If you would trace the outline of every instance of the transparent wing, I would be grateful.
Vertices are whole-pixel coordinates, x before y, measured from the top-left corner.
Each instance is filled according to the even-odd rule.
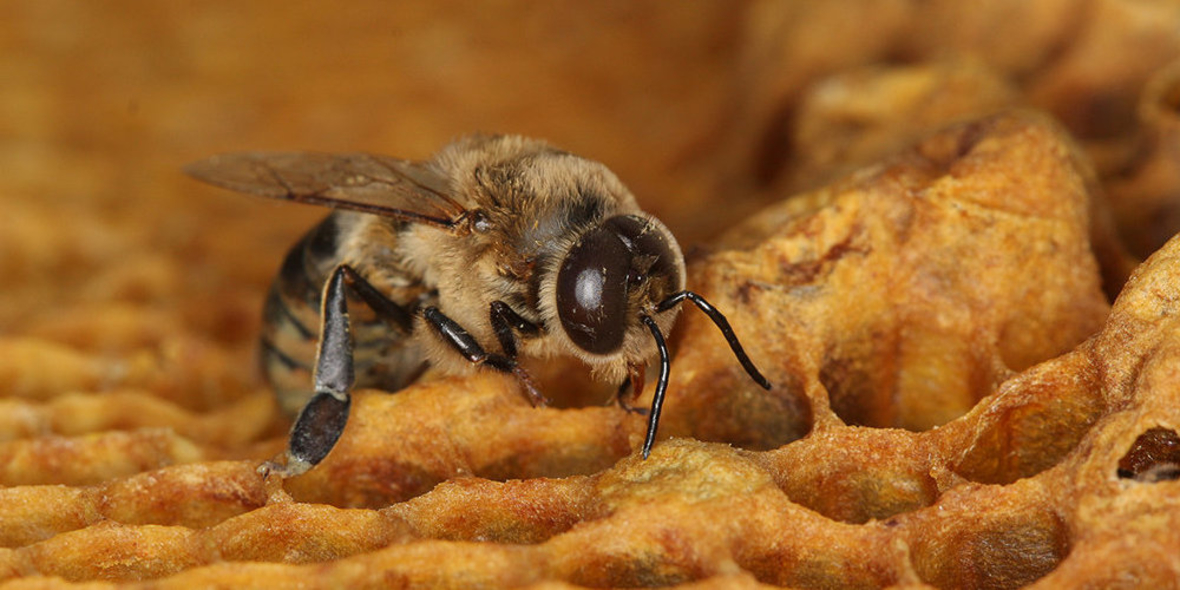
[[[331,154],[308,152],[243,152],[218,155],[189,164],[184,170],[194,178],[216,186],[261,196],[351,210],[453,228],[467,211],[452,195],[446,178],[421,163],[365,153]]]

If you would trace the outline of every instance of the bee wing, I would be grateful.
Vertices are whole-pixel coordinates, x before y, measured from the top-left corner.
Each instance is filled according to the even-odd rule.
[[[333,154],[309,152],[243,152],[218,155],[189,164],[184,169],[191,177],[216,186],[261,196],[351,210],[446,227],[454,227],[467,209],[451,196],[447,178],[422,163],[365,153]]]

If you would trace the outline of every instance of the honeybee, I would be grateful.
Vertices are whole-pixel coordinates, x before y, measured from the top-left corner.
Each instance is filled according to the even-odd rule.
[[[290,249],[266,298],[261,346],[262,366],[284,409],[295,417],[284,458],[259,468],[291,478],[319,464],[335,445],[349,417],[350,392],[356,385],[395,391],[409,384],[429,364],[452,372],[481,367],[515,375],[533,406],[547,402],[518,360],[522,356],[572,355],[582,360],[598,380],[622,381],[615,399],[623,409],[644,413],[624,400],[629,386],[632,403],[643,389],[645,366],[658,355],[660,370],[642,452],[646,459],[652,447],[671,368],[664,335],[672,328],[682,301],[693,302],[715,322],[748,375],[765,389],[771,386],[747,356],[723,315],[685,286],[685,260],[673,235],[659,220],[641,210],[632,194],[605,165],[561,151],[542,141],[516,136],[470,135],[449,144],[428,161],[418,162],[368,154],[270,153],[255,152],[220,155],[188,165],[185,172],[204,182],[245,193],[330,207],[334,210]]]

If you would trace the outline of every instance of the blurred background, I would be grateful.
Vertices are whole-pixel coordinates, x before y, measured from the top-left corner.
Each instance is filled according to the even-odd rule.
[[[0,333],[25,333],[93,348],[116,350],[146,344],[175,324],[228,344],[252,343],[261,295],[286,249],[323,211],[250,198],[202,186],[180,174],[184,163],[219,152],[248,149],[375,152],[422,159],[459,134],[481,131],[535,135],[613,168],[647,209],[666,221],[689,251],[764,204],[822,184],[949,122],[1012,106],[1046,109],[1071,130],[1091,159],[1136,254],[1145,255],[1177,229],[1175,112],[1180,96],[1167,65],[1180,55],[1180,3],[1173,0],[1002,0],[968,8],[952,0],[741,1],[649,2],[409,1],[314,2],[8,0],[0,9]],[[132,337],[76,329],[82,319],[159,313],[157,334],[148,323]],[[1149,203],[1121,213],[1117,203]]]
[[[520,133],[546,138],[566,149],[609,164],[659,216],[685,227],[693,225],[687,211],[678,214],[676,173],[715,127],[724,103],[742,10],[730,2],[705,2],[675,10],[655,4],[558,2],[329,2],[9,1],[0,5],[0,271],[0,330],[19,331],[74,304],[118,301],[169,306],[192,297],[207,306],[240,290],[256,300],[286,249],[324,211],[243,197],[199,185],[179,172],[184,163],[219,152],[246,149],[367,151],[423,159],[452,138],[473,131]],[[246,318],[224,306],[217,330],[250,330],[258,299]]]

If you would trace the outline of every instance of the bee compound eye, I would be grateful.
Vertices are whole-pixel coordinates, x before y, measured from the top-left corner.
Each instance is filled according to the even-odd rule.
[[[666,283],[669,292],[680,288],[680,273],[673,247],[669,242],[675,239],[665,230],[661,231],[643,218],[632,215],[623,215],[609,219],[603,224],[620,238],[630,251],[632,264],[628,278],[630,283],[634,284],[656,276]]]
[[[586,233],[568,253],[559,270],[557,278],[556,293],[558,315],[565,333],[575,345],[593,354],[607,354],[619,349],[622,344],[626,328],[627,294],[627,278],[631,265],[631,253],[628,247],[611,228],[599,227]]]

